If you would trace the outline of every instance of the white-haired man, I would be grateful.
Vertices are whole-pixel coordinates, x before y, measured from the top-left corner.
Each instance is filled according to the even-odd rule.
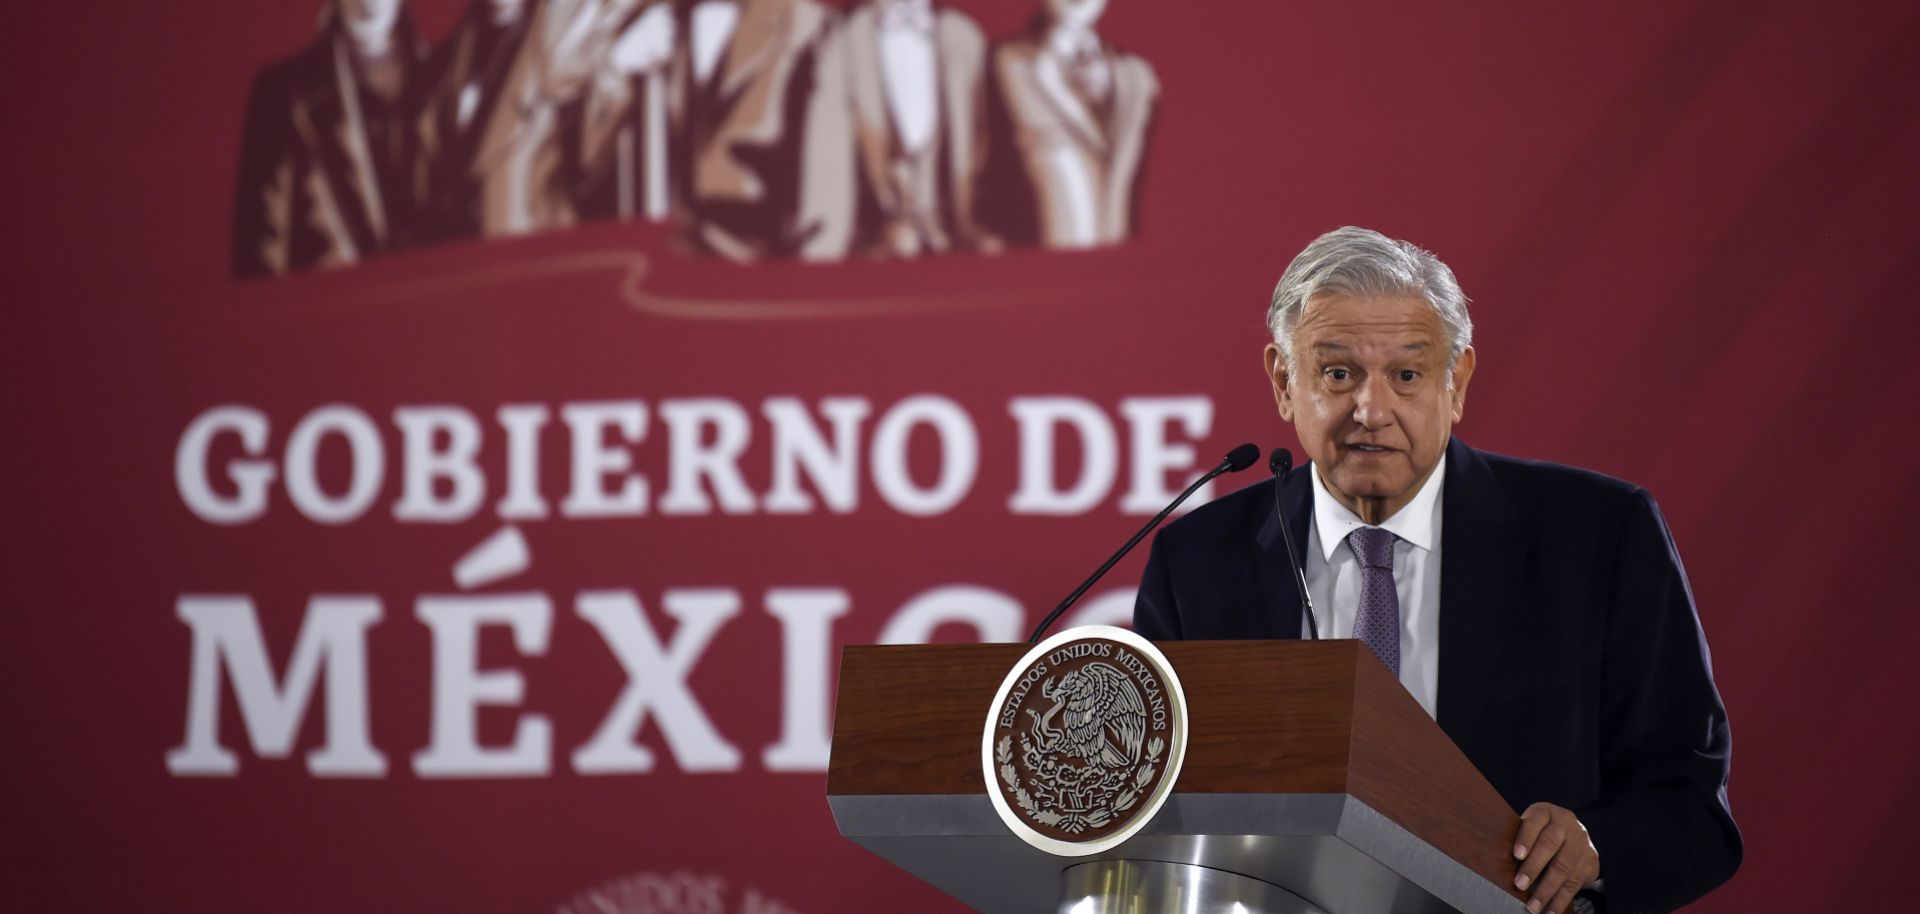
[[[1728,726],[1683,568],[1658,508],[1644,489],[1588,471],[1480,452],[1453,438],[1477,363],[1467,302],[1450,269],[1429,251],[1349,226],[1316,238],[1286,269],[1270,304],[1264,363],[1280,415],[1293,426],[1312,464],[1291,475],[1279,495],[1301,557],[1321,636],[1363,640],[1522,816],[1513,852],[1530,911],[1565,912],[1597,901],[1614,913],[1671,910],[1723,883],[1739,865],[1743,845],[1727,804]],[[1140,589],[1134,627],[1153,639],[1293,638],[1306,631],[1270,489],[1255,485],[1196,510],[1158,535]]]

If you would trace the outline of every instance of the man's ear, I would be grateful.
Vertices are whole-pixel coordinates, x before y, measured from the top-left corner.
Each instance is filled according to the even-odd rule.
[[[1281,349],[1277,343],[1269,343],[1265,348],[1263,355],[1264,365],[1271,384],[1279,413],[1283,420],[1293,422],[1292,389]]]
[[[1451,377],[1451,416],[1454,423],[1460,422],[1464,414],[1464,407],[1470,382],[1476,366],[1476,352],[1472,346],[1468,346],[1461,353],[1452,370]]]

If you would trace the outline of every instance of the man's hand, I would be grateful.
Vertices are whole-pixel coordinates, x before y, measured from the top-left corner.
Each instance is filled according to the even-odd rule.
[[[1522,891],[1532,891],[1527,910],[1535,914],[1545,911],[1555,914],[1567,914],[1576,893],[1592,884],[1600,874],[1598,855],[1585,827],[1570,810],[1548,803],[1534,803],[1522,814],[1513,854],[1521,862],[1515,884]]]

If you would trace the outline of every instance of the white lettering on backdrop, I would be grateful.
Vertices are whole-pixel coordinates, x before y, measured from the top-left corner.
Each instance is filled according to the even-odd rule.
[[[973,494],[982,455],[977,422],[956,400],[924,393],[892,404],[866,429],[874,404],[861,397],[826,397],[810,407],[795,397],[770,397],[761,404],[757,426],[745,405],[719,397],[566,402],[557,411],[566,429],[568,483],[558,511],[565,518],[638,517],[656,509],[661,515],[852,513],[858,508],[862,474],[889,508],[914,517],[945,514]],[[452,404],[404,405],[392,410],[394,433],[385,436],[367,412],[351,405],[328,403],[296,421],[276,460],[271,422],[262,410],[227,404],[206,410],[186,426],[175,452],[176,492],[193,515],[213,525],[239,525],[259,520],[273,510],[276,493],[308,521],[331,526],[359,521],[383,491],[391,451],[397,452],[399,485],[390,512],[402,523],[453,524],[478,515],[490,489],[501,491],[492,511],[501,521],[547,518],[549,494],[540,490],[543,436],[551,412],[544,403],[497,406],[494,439],[472,410]],[[1018,485],[1005,504],[1014,515],[1070,515],[1091,512],[1112,495],[1123,456],[1132,469],[1118,506],[1126,514],[1152,514],[1209,464],[1192,444],[1212,432],[1213,403],[1207,396],[1141,396],[1118,401],[1119,422],[1091,399],[1054,395],[1014,397],[1007,405],[1018,435]],[[771,485],[756,497],[741,466],[763,437]],[[322,482],[326,444],[345,444],[344,487],[332,492]],[[1070,435],[1081,460],[1065,481],[1058,477],[1062,433]],[[649,458],[664,458],[667,485],[656,501],[645,468]],[[916,459],[915,438],[932,443],[932,461]],[[650,435],[656,415],[665,435]]]
[[[382,519],[369,509],[386,498],[393,522],[447,525],[472,520],[486,509],[506,524],[454,566],[454,581],[465,591],[526,571],[531,559],[517,521],[553,519],[572,520],[713,515],[854,513],[865,489],[886,511],[936,518],[974,497],[982,461],[980,424],[955,399],[925,392],[880,407],[865,397],[768,397],[754,408],[720,397],[502,404],[486,412],[455,404],[398,405],[384,430],[365,408],[323,403],[293,422],[282,440],[266,412],[243,403],[209,407],[185,426],[174,455],[176,491],[193,516],[220,527],[250,524],[280,509],[329,527]],[[757,751],[758,765],[775,772],[821,772],[828,760],[833,627],[856,603],[841,587],[775,587],[753,605],[736,588],[665,589],[655,606],[672,624],[658,625],[632,590],[588,590],[572,597],[574,622],[553,612],[562,597],[544,592],[421,595],[411,613],[430,638],[431,714],[411,771],[421,778],[545,777],[555,769],[554,728],[538,707],[526,707],[529,673],[494,658],[482,669],[478,645],[483,627],[504,628],[520,657],[542,657],[559,623],[589,628],[627,676],[590,737],[561,756],[580,775],[642,774],[659,769],[660,759],[637,739],[648,720],[675,769],[686,772],[739,771],[747,757],[701,703],[690,677],[711,645],[741,612],[764,614],[779,626],[781,675],[766,684],[781,712],[778,738]],[[314,595],[289,650],[269,646],[250,594],[181,594],[175,614],[192,632],[184,740],[165,755],[174,776],[237,777],[241,755],[221,736],[223,687],[232,691],[246,745],[263,760],[290,756],[317,692],[326,705],[319,742],[304,758],[309,775],[325,778],[388,777],[387,756],[373,744],[367,642],[384,615],[373,595]],[[1152,514],[1205,467],[1195,443],[1212,431],[1213,403],[1205,396],[1138,396],[1107,407],[1086,398],[1054,394],[1010,398],[1004,439],[1016,442],[1016,486],[995,502],[1014,515],[1076,516],[1109,504],[1124,514]],[[940,583],[911,596],[886,618],[879,641],[920,642],[957,625],[988,641],[1017,641],[1029,619],[1012,595],[974,583]],[[1133,600],[1130,589],[1093,594],[1062,625],[1125,622]],[[500,744],[483,743],[476,720],[483,707],[512,718],[511,734]],[[543,489],[545,459],[567,468],[562,487]],[[272,656],[290,658],[276,674]]]

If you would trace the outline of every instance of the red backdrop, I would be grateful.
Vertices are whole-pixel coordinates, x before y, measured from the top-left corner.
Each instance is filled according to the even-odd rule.
[[[1731,799],[1749,846],[1744,869],[1695,910],[1846,909],[1903,902],[1902,852],[1920,801],[1909,665],[1920,627],[1899,577],[1920,503],[1909,372],[1920,252],[1920,9],[1909,3],[1624,2],[1577,9],[1557,4],[1113,3],[1102,30],[1152,63],[1164,88],[1144,173],[1138,240],[1103,252],[960,255],[925,262],[741,267],[673,254],[658,228],[611,223],[517,240],[446,245],[283,280],[229,279],[229,211],[243,105],[253,72],[312,40],[310,4],[39,4],[13,11],[5,40],[7,195],[7,581],[0,701],[4,705],[8,908],[585,911],[595,897],[635,910],[936,910],[952,904],[835,836],[820,771],[770,772],[762,752],[781,737],[784,642],[769,590],[824,587],[847,596],[831,644],[872,642],[913,598],[949,584],[986,588],[1019,603],[1029,624],[1140,521],[1120,504],[1137,460],[1122,401],[1179,396],[1212,404],[1206,429],[1166,429],[1205,461],[1244,440],[1293,446],[1257,369],[1266,295],[1289,257],[1318,232],[1351,222],[1417,241],[1449,260],[1475,304],[1480,362],[1461,435],[1476,446],[1594,467],[1645,484],[1661,501],[1688,566],[1736,737]],[[918,393],[951,399],[977,434],[978,474],[952,507],[925,517],[897,510],[863,460],[855,511],[673,515],[656,507],[673,471],[663,402],[715,397],[738,405],[753,422],[738,468],[756,498],[773,486],[767,398],[864,397],[863,456],[882,415]],[[383,777],[316,776],[306,758],[327,740],[325,671],[286,758],[260,756],[222,672],[218,739],[239,761],[231,776],[176,775],[166,762],[188,727],[195,633],[176,610],[184,597],[224,594],[252,600],[274,677],[283,676],[314,595],[362,595],[381,609],[365,636],[370,739],[387,763]],[[687,627],[663,610],[668,590],[731,591],[740,603],[684,675],[698,708],[739,755],[737,770],[688,772],[651,716],[636,736],[657,763],[648,773],[587,774],[571,763],[629,680],[608,642],[576,610],[583,591],[630,591],[663,643]],[[435,632],[415,612],[424,597],[528,594],[551,605],[544,646],[517,645],[504,626],[480,629],[479,668],[519,673],[524,694],[478,711],[480,743],[504,747],[527,714],[551,721],[546,773],[527,777],[430,777],[413,766],[433,727]],[[1077,514],[1035,517],[1009,508],[1021,471],[1012,400],[1046,394],[1084,398],[1118,431],[1120,472],[1108,496]],[[325,404],[352,405],[377,427],[387,470],[369,510],[347,524],[316,523],[288,499],[282,458],[301,419]],[[223,403],[259,410],[277,477],[257,520],[214,525],[188,509],[174,474],[184,430]],[[486,499],[451,525],[396,520],[404,463],[396,407],[454,405],[479,419]],[[572,476],[564,404],[611,400],[643,403],[645,432],[623,448],[651,489],[642,517],[562,517]],[[552,414],[539,441],[545,520],[501,518],[507,442],[493,415],[504,404],[543,404]],[[469,594],[450,576],[456,560],[511,521],[525,538],[531,567]],[[692,315],[636,310],[620,291],[635,254],[653,258],[649,286],[721,304]],[[993,38],[1014,32],[1031,13],[1020,0],[957,0]],[[910,436],[908,468],[924,489],[945,466],[925,427]],[[322,488],[345,491],[348,453],[336,438],[319,449]],[[443,0],[412,10],[427,38],[444,33],[459,8]],[[244,449],[229,435],[203,465],[228,495],[221,469]],[[1136,554],[1096,594],[1129,591],[1144,559]],[[1071,480],[1085,453],[1068,445],[1057,469]]]

